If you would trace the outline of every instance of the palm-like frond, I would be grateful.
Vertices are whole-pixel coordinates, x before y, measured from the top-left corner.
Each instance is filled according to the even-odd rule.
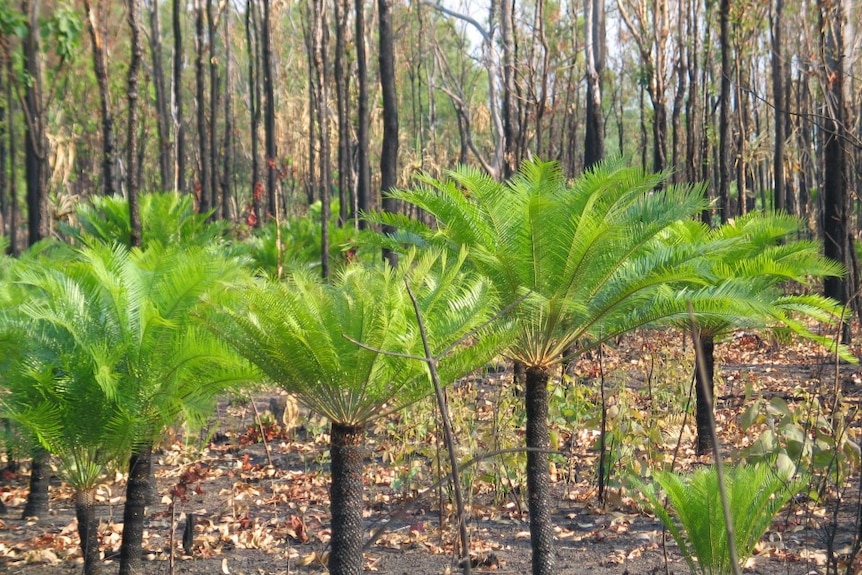
[[[284,283],[257,280],[241,292],[236,309],[221,307],[206,315],[210,327],[276,383],[295,394],[311,409],[342,425],[360,425],[427,395],[432,391],[425,366],[420,361],[383,352],[420,355],[421,345],[413,308],[403,281],[406,275],[414,291],[427,324],[432,349],[441,350],[489,318],[495,300],[486,283],[478,277],[456,275],[464,260],[460,258],[450,269],[445,252],[438,260],[433,253],[405,260],[398,269],[374,269],[349,265],[328,285],[306,271],[295,270]],[[491,358],[496,335],[478,333],[474,338],[482,344],[474,346],[459,345],[441,365],[441,373],[451,379]]]
[[[655,472],[655,484],[645,484],[635,479],[631,480],[646,497],[651,509],[669,530],[692,572],[707,575],[725,575],[733,572],[728,549],[726,531],[716,470],[713,465],[685,476],[669,472]],[[733,523],[738,559],[743,562],[753,553],[756,544],[770,526],[772,520],[784,505],[803,485],[801,480],[787,481],[764,465],[737,465],[725,470],[725,487]],[[657,485],[663,490],[672,509],[673,517],[669,514],[661,500]]]
[[[25,333],[29,346],[19,354],[6,378],[10,392],[4,399],[6,411],[39,438],[42,444],[61,459],[68,473],[85,479],[133,447],[151,445],[163,428],[180,418],[199,419],[210,413],[217,394],[259,375],[190,317],[196,308],[206,299],[221,300],[223,292],[243,267],[199,246],[186,249],[153,244],[149,249],[129,251],[120,245],[96,244],[77,252],[74,259],[52,267],[41,262],[17,266],[12,281],[21,296],[18,307],[6,313],[3,320],[4,333]],[[89,455],[98,459],[83,461]]]

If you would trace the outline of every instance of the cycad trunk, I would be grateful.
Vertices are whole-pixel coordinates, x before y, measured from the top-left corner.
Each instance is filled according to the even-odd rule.
[[[146,504],[150,486],[151,448],[146,448],[130,456],[129,471],[123,517],[123,529],[120,553],[120,575],[131,575],[142,572],[142,542]]]
[[[50,478],[49,453],[43,449],[37,446],[32,455],[32,459],[29,484],[29,490],[27,502],[21,518],[36,517],[45,518],[48,513],[48,489]]]
[[[525,394],[526,414],[527,475],[532,556],[532,575],[552,575],[554,571],[553,528],[550,509],[550,479],[547,454],[549,444],[548,417],[548,396],[547,389],[549,374],[547,367],[526,367],[526,390]]]
[[[696,417],[697,439],[696,453],[700,455],[712,452],[711,427],[711,418],[714,394],[714,337],[709,335],[701,335],[699,343],[696,347],[696,354],[700,354],[695,367],[696,389]]]
[[[363,468],[362,449],[364,441],[364,429],[360,426],[352,426],[333,423],[331,427],[330,451],[332,460],[331,471],[332,476],[330,493],[331,501],[332,525],[331,550],[329,561],[329,570],[332,575],[360,575],[363,569],[362,541],[363,537],[362,514],[363,505],[362,494],[362,476]]]
[[[84,575],[100,575],[101,571],[100,554],[98,535],[98,524],[96,519],[94,501],[94,489],[76,491],[75,505],[78,524],[78,531],[84,562]]]

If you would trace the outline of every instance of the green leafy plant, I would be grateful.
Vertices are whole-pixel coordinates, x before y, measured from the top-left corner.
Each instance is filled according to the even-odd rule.
[[[718,475],[715,466],[708,466],[687,475],[664,471],[654,472],[654,483],[645,483],[635,478],[630,479],[631,483],[642,492],[650,509],[662,522],[671,534],[692,573],[707,575],[726,575],[734,572],[728,545],[727,531],[722,508]],[[791,480],[774,471],[766,464],[752,465],[740,464],[724,469],[725,488],[728,498],[738,559],[742,563],[753,554],[755,546],[785,503],[805,485],[801,479]],[[659,488],[663,491],[671,508],[671,513],[666,508]]]

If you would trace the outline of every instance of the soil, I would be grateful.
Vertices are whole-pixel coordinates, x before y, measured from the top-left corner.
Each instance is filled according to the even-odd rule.
[[[158,497],[147,509],[144,573],[148,575],[176,573],[246,575],[324,573],[329,531],[327,437],[325,423],[300,410],[287,409],[288,425],[277,425],[271,411],[285,396],[266,391],[245,402],[222,403],[212,427],[193,439],[179,431],[156,452]],[[374,426],[369,435],[366,479],[367,530],[366,571],[398,575],[437,575],[462,571],[452,557],[457,541],[450,498],[433,487],[435,460],[420,449],[412,459],[392,459],[390,441],[405,420]],[[688,569],[668,535],[665,546],[660,523],[642,510],[629,492],[612,485],[605,505],[598,505],[593,478],[596,458],[594,443],[573,432],[567,440],[569,470],[557,472],[554,485],[557,565],[560,575],[686,573]],[[0,519],[0,573],[31,575],[69,574],[82,572],[72,493],[58,478],[51,481],[51,515],[40,519],[20,520],[26,496],[26,470],[0,478],[0,498],[8,509]],[[469,526],[476,573],[530,573],[529,527],[520,485],[511,483],[508,495],[495,494],[475,480]],[[750,573],[798,575],[825,573],[827,510],[803,501],[781,515],[745,569]],[[814,379],[823,368],[823,358],[800,354],[782,355],[780,364],[762,357],[774,353],[767,344],[753,342],[753,356],[736,356],[734,347],[723,360],[724,387],[718,407],[721,422],[732,420],[746,404],[733,385],[733,378],[779,381],[790,378],[794,386]],[[113,572],[120,541],[124,479],[121,474],[100,489],[98,506],[105,573]],[[475,417],[481,420],[482,405],[511,392],[509,370],[458,383],[449,396],[470,396],[477,404]],[[841,509],[838,522],[838,543],[845,546],[854,529],[852,510]],[[644,348],[634,344],[603,360],[622,369]],[[189,514],[194,514],[193,542],[183,550],[183,534]],[[688,465],[705,464],[692,455],[690,437],[682,444]],[[859,368],[847,366],[848,389],[855,390]],[[764,397],[783,391],[786,381],[777,390],[765,385],[757,391]],[[626,385],[649,385],[641,370]],[[415,468],[421,472],[411,476],[406,470]],[[589,366],[574,368],[589,373]]]

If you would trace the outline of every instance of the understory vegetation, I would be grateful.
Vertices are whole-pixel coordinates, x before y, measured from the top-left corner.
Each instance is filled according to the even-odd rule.
[[[187,514],[187,537],[174,538],[178,511],[215,472],[202,462],[219,452],[223,407],[252,406],[253,416],[235,441],[264,445],[264,461],[237,460],[236,473],[257,473],[256,498],[288,506],[287,562],[350,575],[364,571],[369,542],[393,541],[367,521],[369,512],[404,509],[418,501],[438,514],[441,551],[463,572],[492,565],[472,521],[492,517],[528,522],[532,574],[557,573],[560,542],[572,537],[578,511],[563,526],[560,509],[613,509],[633,515],[653,514],[662,520],[691,571],[736,574],[762,543],[761,535],[816,525],[826,536],[821,568],[830,573],[854,573],[861,545],[856,350],[840,343],[848,318],[838,302],[818,295],[820,279],[844,275],[843,267],[821,256],[816,244],[796,237],[803,224],[787,215],[751,213],[711,229],[697,219],[705,204],[701,186],[672,185],[663,177],[609,161],[570,181],[555,163],[532,160],[505,184],[465,167],[392,195],[426,213],[425,223],[389,213],[367,214],[369,221],[398,229],[390,234],[344,229],[323,245],[316,230],[331,210],[313,210],[306,219],[272,224],[250,236],[195,212],[190,196],[142,196],[140,244],[135,245],[125,202],[106,197],[79,207],[58,241],[45,241],[0,264],[0,412],[8,477],[15,478],[21,461],[32,461],[26,516],[48,516],[48,477],[54,472],[74,491],[78,550],[87,575],[104,572],[106,552],[118,550],[121,574],[141,573],[145,548],[169,530],[160,552],[173,569],[177,554],[212,553],[235,530],[257,529],[250,505],[234,488],[224,493],[232,518],[211,542]],[[121,538],[111,543],[95,510],[103,489],[124,490]],[[288,485],[297,486],[293,498],[329,502],[318,515],[277,496]],[[159,493],[151,466],[153,457],[176,475],[172,487]],[[243,545],[276,549],[277,522]],[[0,561],[26,563],[21,547],[0,541]],[[6,486],[0,494],[10,508],[25,503]],[[269,411],[260,413],[254,398],[274,392]],[[330,249],[327,268],[319,266],[321,244]]]

